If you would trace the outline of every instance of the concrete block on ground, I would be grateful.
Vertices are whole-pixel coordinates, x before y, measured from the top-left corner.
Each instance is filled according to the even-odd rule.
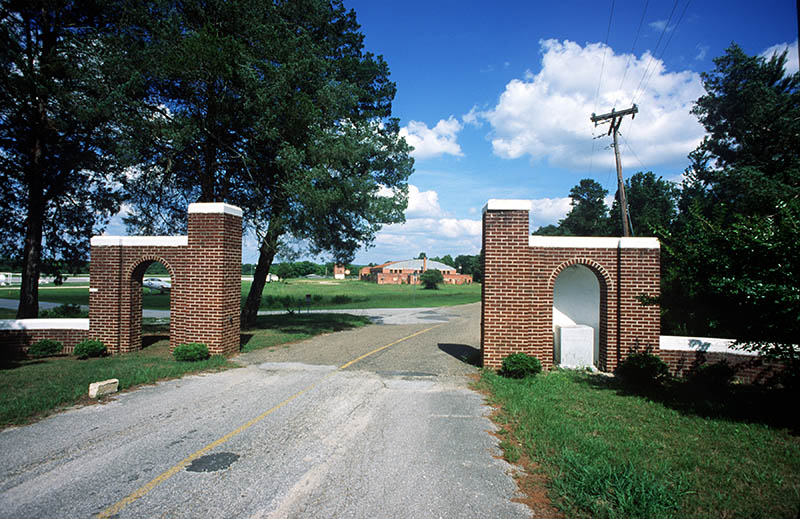
[[[593,368],[594,332],[592,326],[582,325],[575,325],[571,326],[556,326],[556,363],[565,368]]]
[[[89,398],[98,398],[105,395],[117,392],[119,383],[119,379],[108,379],[108,380],[92,383],[89,386]]]

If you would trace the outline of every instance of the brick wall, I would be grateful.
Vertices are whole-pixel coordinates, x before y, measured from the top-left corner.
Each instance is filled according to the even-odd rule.
[[[546,369],[553,366],[553,289],[559,273],[569,266],[579,264],[589,268],[596,276],[600,286],[599,358],[595,361],[600,369],[611,372],[630,351],[648,346],[656,347],[659,343],[660,319],[658,306],[643,306],[637,298],[641,295],[655,296],[659,294],[660,272],[660,252],[655,239],[555,237],[530,237],[528,218],[530,202],[516,200],[491,200],[483,212],[483,242],[485,265],[482,299],[482,354],[484,366],[495,368],[500,366],[502,358],[512,353],[522,352],[537,356]]]
[[[170,348],[183,343],[202,342],[215,354],[230,354],[239,350],[241,279],[241,210],[225,204],[190,204],[187,236],[155,237],[96,237],[92,239],[90,271],[90,336],[104,342],[112,353],[122,353],[141,349],[141,289],[144,273],[149,265],[156,261],[162,263],[170,273]]]
[[[0,357],[5,359],[21,357],[26,352],[28,347],[39,340],[47,339],[59,341],[64,345],[64,353],[71,354],[76,344],[88,338],[88,323],[86,319],[27,319],[23,320],[10,320],[0,321]],[[50,326],[41,326],[48,323]]]

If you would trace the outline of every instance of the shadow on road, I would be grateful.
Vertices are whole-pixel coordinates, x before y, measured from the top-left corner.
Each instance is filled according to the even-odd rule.
[[[480,367],[480,350],[471,346],[463,344],[443,343],[439,343],[438,346],[440,350],[454,357],[462,362],[478,367]]]

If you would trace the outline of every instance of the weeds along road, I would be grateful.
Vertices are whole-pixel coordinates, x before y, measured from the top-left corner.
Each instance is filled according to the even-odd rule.
[[[530,517],[527,507],[510,501],[516,490],[507,464],[496,457],[499,453],[481,396],[468,389],[466,376],[476,369],[458,359],[477,352],[479,337],[479,303],[432,311],[409,324],[377,325],[316,338],[272,351],[263,350],[238,357],[243,367],[220,373],[188,377],[118,395],[108,403],[70,410],[32,425],[0,432],[0,517],[294,517],[415,518]]]

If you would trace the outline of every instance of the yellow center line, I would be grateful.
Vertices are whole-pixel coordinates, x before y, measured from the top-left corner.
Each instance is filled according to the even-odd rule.
[[[196,459],[258,423],[271,414],[318,385],[318,381],[292,395],[275,406],[188,456],[126,497],[102,511],[96,517],[100,519],[107,519],[118,513],[123,509],[148,493],[156,487],[179,472]],[[339,370],[343,370],[364,359],[397,344],[427,332],[441,326],[446,323],[440,324],[427,328],[392,342],[369,352],[340,366],[335,370],[325,375],[322,380]]]

